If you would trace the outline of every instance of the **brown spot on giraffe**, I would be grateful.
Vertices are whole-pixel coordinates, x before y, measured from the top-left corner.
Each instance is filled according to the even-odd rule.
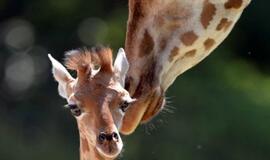
[[[146,30],[144,34],[144,36],[141,42],[140,47],[140,51],[139,56],[142,57],[146,55],[151,53],[154,47],[154,43],[153,39],[147,30]]]
[[[154,59],[149,59],[148,64],[145,64],[144,69],[145,72],[140,76],[140,81],[135,90],[133,97],[136,98],[143,94],[148,94],[152,88],[158,84],[158,78],[156,76],[157,71],[155,70],[159,70],[158,67],[156,60],[153,58]]]
[[[227,31],[230,26],[231,26],[233,22],[228,20],[227,18],[223,18],[223,20],[222,18],[216,29],[218,31],[220,31],[224,29],[224,31]]]
[[[201,16],[201,22],[204,28],[205,28],[206,30],[209,25],[211,21],[216,13],[216,9],[215,5],[210,2],[208,1],[210,0],[205,0],[203,6],[203,10]]]
[[[204,42],[205,50],[207,50],[211,49],[214,44],[215,44],[215,40],[210,38],[209,38]]]
[[[169,57],[169,61],[172,62],[173,61],[175,56],[179,54],[179,48],[178,47],[174,47],[171,52]]]
[[[224,4],[226,5],[224,5],[226,9],[234,9],[232,8],[237,9],[238,9],[242,6],[243,2],[243,0],[229,0]]]
[[[160,51],[162,51],[166,48],[167,44],[167,42],[168,42],[166,38],[162,38],[159,43],[159,45],[160,49],[159,47]]]
[[[131,15],[132,19],[130,21],[129,26],[132,31],[135,31],[137,27],[140,22],[140,21],[144,16],[143,10],[142,7],[142,3],[138,1],[133,2],[135,3],[133,8],[131,9],[133,9],[132,16]]]
[[[198,50],[194,49],[192,50],[191,50],[185,53],[184,57],[183,58],[187,57],[188,58],[195,56],[195,55],[197,51]]]
[[[88,143],[86,139],[84,138],[82,138],[81,141],[82,145],[81,143],[82,151],[84,153],[89,152],[90,151]]]
[[[198,36],[193,32],[195,31],[191,31],[184,33],[180,38],[184,45],[189,46],[191,46],[198,38]]]
[[[129,3],[130,9],[129,7],[130,13],[128,23],[128,30],[126,36],[126,42],[125,42],[127,47],[125,48],[127,52],[128,52],[133,49],[134,46],[132,45],[134,40],[135,39],[137,38],[138,26],[143,20],[146,14],[145,13],[143,9],[143,3],[137,0],[135,1],[129,1]],[[131,52],[130,54],[132,54]]]

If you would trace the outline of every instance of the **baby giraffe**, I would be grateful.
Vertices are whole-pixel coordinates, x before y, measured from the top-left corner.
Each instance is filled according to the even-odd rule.
[[[85,49],[81,50],[73,50],[66,53],[65,65],[67,69],[50,55],[48,55],[53,67],[53,74],[55,79],[58,83],[58,90],[60,95],[67,100],[68,104],[65,106],[70,109],[72,115],[76,118],[80,137],[80,160],[111,160],[117,157],[122,150],[123,144],[118,130],[121,126],[122,118],[130,103],[135,101],[123,87],[126,74],[129,66],[124,50],[120,48],[113,67],[112,62],[112,51],[108,48],[95,48],[90,50]],[[75,80],[66,69],[74,70],[77,74],[77,78]]]

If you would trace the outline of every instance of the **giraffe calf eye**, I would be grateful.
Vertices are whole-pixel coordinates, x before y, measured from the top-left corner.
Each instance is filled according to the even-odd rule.
[[[80,108],[75,104],[69,104],[65,106],[66,108],[70,109],[71,114],[76,117],[81,115],[82,112]]]

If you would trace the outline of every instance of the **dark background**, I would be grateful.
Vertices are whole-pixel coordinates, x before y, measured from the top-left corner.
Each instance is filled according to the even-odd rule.
[[[230,35],[214,53],[198,65],[179,77],[174,84],[168,91],[168,98],[170,102],[166,110],[148,124],[140,126],[132,135],[124,138],[125,146],[124,151],[119,159],[130,160],[146,159],[153,160],[270,160],[270,53],[270,46],[269,42],[270,32],[269,9],[270,1],[254,0],[246,10]],[[75,121],[68,111],[62,107],[66,102],[57,95],[57,86],[52,77],[47,53],[50,53],[58,59],[62,60],[64,51],[84,46],[90,46],[98,44],[105,44],[116,50],[124,44],[127,15],[127,0],[0,0],[0,132],[0,160],[36,159],[40,160],[55,159],[75,160],[79,158],[79,144],[78,133]]]

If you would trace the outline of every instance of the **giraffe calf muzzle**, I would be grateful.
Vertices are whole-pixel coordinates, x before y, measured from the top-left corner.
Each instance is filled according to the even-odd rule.
[[[120,136],[118,132],[100,132],[97,137],[97,149],[100,154],[104,157],[109,158],[114,158],[118,156],[122,150],[123,146],[123,144]]]

